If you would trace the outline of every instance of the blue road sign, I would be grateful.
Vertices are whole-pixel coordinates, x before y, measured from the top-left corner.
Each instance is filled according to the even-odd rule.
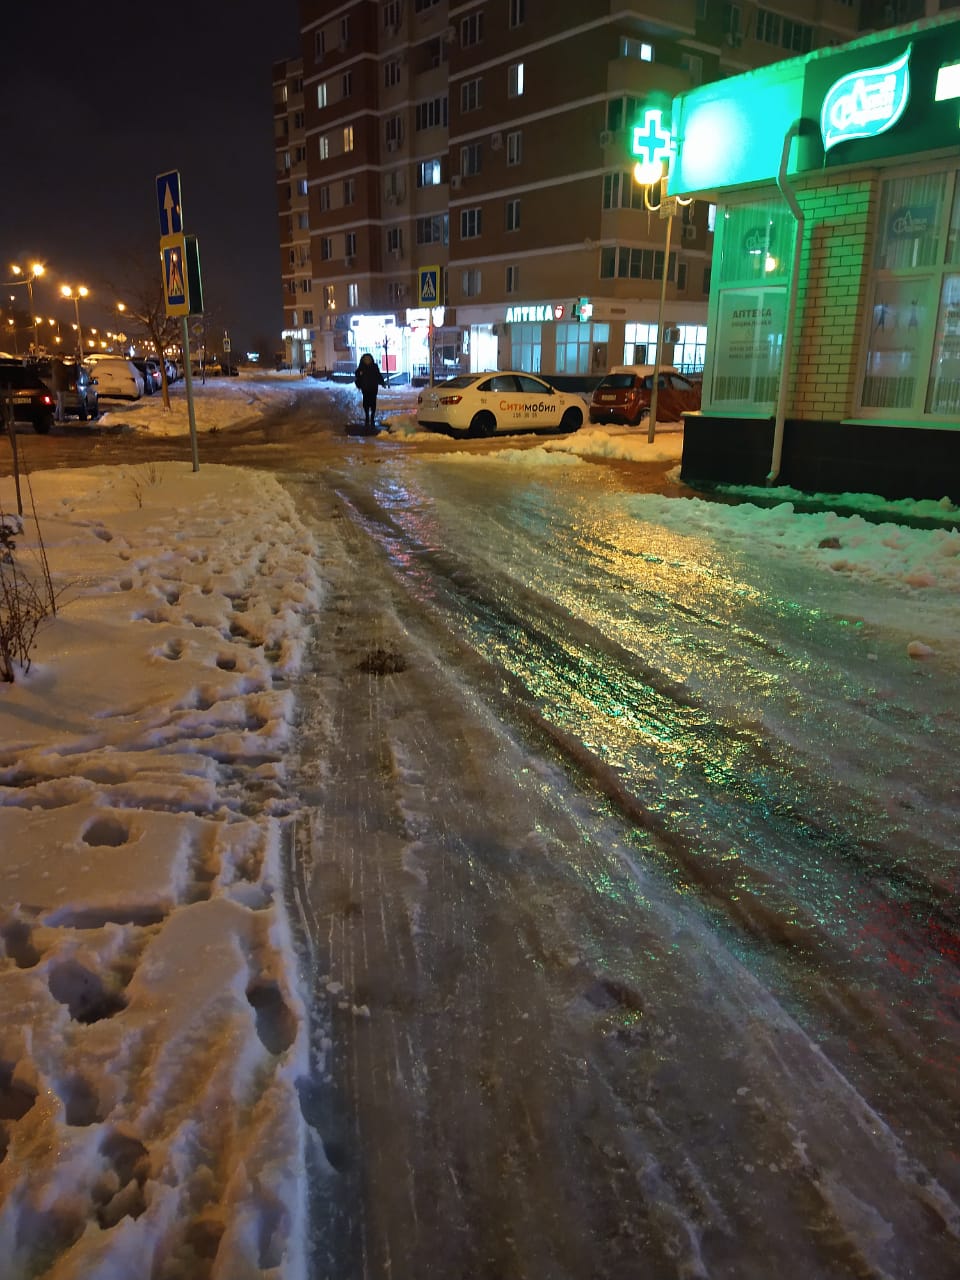
[[[419,306],[435,307],[439,302],[439,289],[440,269],[439,265],[418,268],[418,284]]]
[[[182,233],[183,229],[180,189],[180,178],[179,171],[172,171],[166,174],[158,175],[156,179],[158,206],[161,236],[173,235]]]

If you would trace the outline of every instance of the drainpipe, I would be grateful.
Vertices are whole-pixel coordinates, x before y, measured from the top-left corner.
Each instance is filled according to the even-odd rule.
[[[796,304],[798,290],[800,258],[804,227],[804,216],[793,190],[788,184],[787,169],[791,143],[794,138],[800,136],[805,122],[799,118],[788,129],[784,139],[777,181],[781,193],[795,219],[796,224],[787,309],[774,428],[774,436],[770,468],[765,482],[771,486],[776,483],[780,473],[788,384],[793,354]]]

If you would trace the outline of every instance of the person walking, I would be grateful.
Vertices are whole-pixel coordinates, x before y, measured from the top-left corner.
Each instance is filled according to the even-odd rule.
[[[386,385],[380,368],[370,353],[364,353],[359,362],[354,378],[355,384],[361,392],[365,418],[365,426],[369,431],[375,428],[376,405],[379,387]]]

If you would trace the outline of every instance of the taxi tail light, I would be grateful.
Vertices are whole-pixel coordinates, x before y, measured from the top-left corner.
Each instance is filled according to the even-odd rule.
[[[446,405],[455,405],[461,402],[463,396],[457,395],[450,395],[439,397],[439,403]]]

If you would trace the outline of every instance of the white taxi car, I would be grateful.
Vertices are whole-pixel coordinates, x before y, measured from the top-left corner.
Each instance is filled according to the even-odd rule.
[[[558,391],[539,377],[520,371],[489,371],[458,376],[423,390],[418,398],[417,421],[421,427],[441,429],[459,436],[490,436],[497,432],[526,429],[544,429],[568,432],[576,431],[583,424],[585,404],[578,396]]]

